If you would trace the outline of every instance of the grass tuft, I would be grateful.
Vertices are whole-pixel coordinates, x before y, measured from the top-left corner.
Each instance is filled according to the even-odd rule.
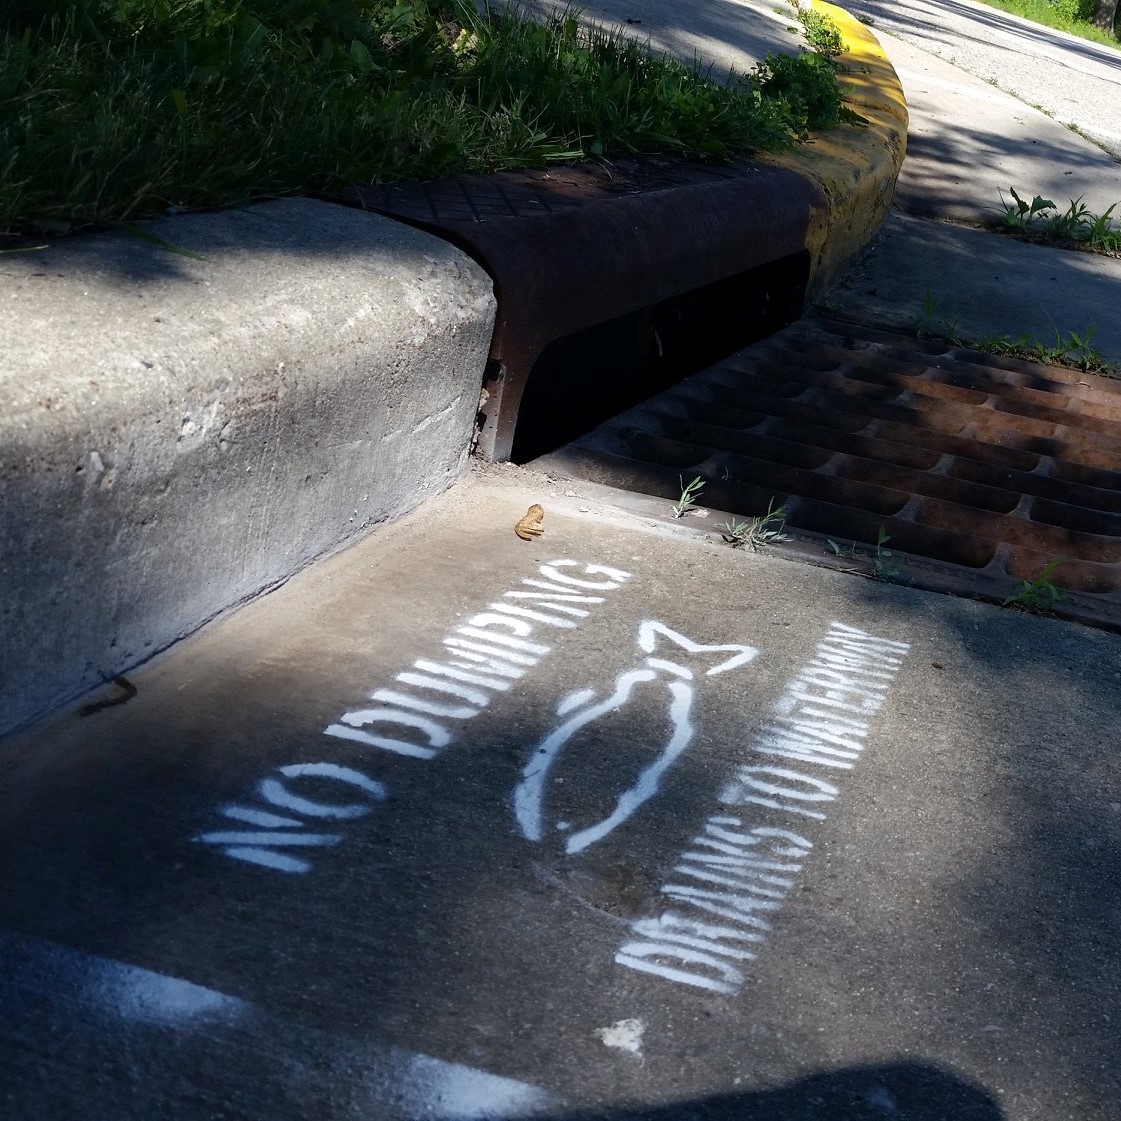
[[[621,33],[583,27],[571,10],[537,23],[514,10],[478,9],[465,0],[88,0],[82,6],[53,0],[10,0],[0,18],[0,236],[52,234],[146,216],[363,182],[429,178],[654,151],[713,161],[758,149],[778,150],[842,118],[833,58],[811,51],[792,58],[770,58],[754,71],[719,82],[694,68],[651,54]]]
[[[787,510],[785,503],[775,508],[773,497],[764,516],[753,517],[748,521],[730,520],[717,527],[721,532],[722,539],[734,548],[739,548],[745,545],[756,551],[767,545],[772,545],[792,540],[792,535],[785,533]]]

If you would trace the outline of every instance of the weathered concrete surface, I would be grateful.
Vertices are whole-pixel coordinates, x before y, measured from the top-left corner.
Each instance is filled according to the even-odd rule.
[[[892,214],[871,252],[826,298],[823,305],[833,314],[866,324],[906,330],[917,326],[929,334],[977,342],[991,336],[1031,336],[1047,347],[1055,344],[1057,334],[1078,333],[1109,363],[1121,367],[1121,260],[1084,252],[1027,243],[986,231]]]
[[[462,485],[198,635],[136,674],[137,698],[84,720],[68,715],[2,744],[0,959],[0,1114],[9,1117],[280,1121],[538,1116],[567,1121],[747,1121],[1114,1121],[1121,1113],[1118,854],[1121,849],[1121,637],[727,548],[700,517],[659,532],[613,508],[599,490],[510,470]],[[523,543],[511,528],[532,501],[545,505],[545,537]]]
[[[1036,194],[1053,201],[1062,210],[1077,196],[1096,214],[1121,201],[1121,165],[1107,152],[1022,100],[906,40],[886,34],[877,23],[876,34],[896,69],[912,120],[906,156],[896,189],[896,207],[910,213],[974,224],[993,224],[1003,211],[1001,198],[1012,204],[1011,188],[1030,200]],[[1118,97],[1115,85],[1102,81],[1089,100],[1112,104]],[[1121,52],[1117,53],[1116,69],[1121,76]],[[1024,67],[1024,60],[1014,52],[1008,53]]]
[[[464,466],[493,322],[494,304],[489,279],[473,262],[444,242],[377,217],[309,200],[286,200],[216,214],[179,217],[151,224],[150,232],[205,259],[188,257],[124,235],[76,239],[49,250],[4,258],[0,364],[0,730],[10,727],[151,655],[231,605],[288,577],[309,561],[451,484]]]

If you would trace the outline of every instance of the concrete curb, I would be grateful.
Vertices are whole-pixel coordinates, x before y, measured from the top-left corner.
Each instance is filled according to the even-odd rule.
[[[445,242],[386,219],[307,199],[288,199],[235,210],[165,219],[148,227],[152,234],[202,256],[192,259],[122,235],[93,236],[4,261],[6,298],[0,306],[0,392],[4,401],[0,448],[0,733],[145,660],[236,603],[261,592],[385,519],[400,515],[455,482],[465,465],[494,318],[491,281],[475,263]]]
[[[822,0],[810,0],[810,6],[830,18],[839,28],[847,50],[840,60],[848,70],[841,83],[847,87],[846,104],[865,120],[866,124],[842,124],[828,133],[816,135],[805,145],[792,151],[760,158],[803,174],[822,189],[828,201],[828,212],[816,215],[806,243],[812,254],[810,297],[820,295],[842,276],[857,254],[871,241],[887,217],[906,150],[908,115],[902,84],[873,32],[843,9]]]

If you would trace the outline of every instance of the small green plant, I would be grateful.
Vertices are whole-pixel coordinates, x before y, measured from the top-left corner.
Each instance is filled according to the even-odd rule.
[[[1054,240],[1084,240],[1081,236],[1084,229],[1088,228],[1094,217],[1088,207],[1081,201],[1082,195],[1071,201],[1068,209],[1051,217],[1046,224],[1046,234]]]
[[[1121,252],[1121,227],[1113,228],[1113,213],[1118,204],[1114,203],[1100,215],[1092,216],[1087,226],[1087,241],[1092,248],[1099,249],[1109,252]]]
[[[928,290],[924,295],[923,310],[911,320],[911,328],[917,338],[938,338],[956,342],[958,338],[958,325],[956,320],[950,320],[939,314],[943,302]]]
[[[876,542],[873,550],[868,554],[872,564],[871,577],[880,580],[891,580],[898,572],[900,564],[894,552],[886,547],[890,539],[882,523],[878,529]],[[860,559],[862,555],[855,541],[846,546],[828,537],[826,541],[828,552],[837,557],[854,561]]]
[[[856,545],[854,540],[848,547],[841,546],[837,541],[827,537],[827,548],[829,552],[838,557],[846,557],[850,559],[855,559],[856,555]]]
[[[784,532],[787,514],[787,509],[785,503],[774,509],[772,498],[765,515],[745,521],[729,520],[716,528],[721,529],[722,539],[734,548],[749,546],[754,552],[767,545],[771,545],[791,540],[791,535]]]
[[[1051,612],[1064,598],[1064,590],[1050,579],[1051,575],[1058,566],[1070,558],[1060,557],[1046,563],[1037,577],[1032,580],[1021,580],[1011,595],[1002,602],[1002,606],[1009,606],[1037,613]]]
[[[795,17],[801,25],[807,43],[811,50],[830,60],[836,60],[845,50],[843,38],[835,22],[828,16],[814,9],[801,7],[798,0],[789,0],[795,11]]]
[[[844,104],[837,90],[837,75],[848,69],[838,61],[847,48],[835,22],[828,16],[814,9],[802,7],[798,0],[788,0],[801,27],[808,50],[795,57],[771,54],[755,69],[762,82],[763,92],[789,103],[806,122],[807,128],[800,134],[805,140],[809,128],[831,127],[841,122],[867,125],[866,119]]]
[[[1003,194],[1000,195],[1001,202],[1005,209],[1002,218],[1003,225],[1011,228],[1020,229],[1030,226],[1042,215],[1055,209],[1055,203],[1037,194],[1030,203],[1021,197],[1013,186],[1010,190],[1014,202],[1010,204],[1005,201]]]
[[[680,518],[694,510],[697,506],[696,498],[704,487],[705,483],[700,476],[695,477],[689,484],[685,484],[679,475],[679,482],[681,486],[681,492],[679,500],[671,509],[674,518]]]
[[[804,140],[808,135],[810,130],[833,127],[842,120],[851,121],[857,116],[845,108],[838,95],[836,84],[836,66],[831,59],[817,53],[805,53],[795,56],[769,54],[756,68],[761,90],[765,96],[790,106],[794,120],[800,123],[799,136]]]
[[[1100,370],[1107,368],[1107,364],[1101,354],[1092,348],[1091,340],[1097,328],[1092,326],[1082,335],[1073,331],[1068,332],[1064,345],[1066,356],[1074,360],[1079,367],[1085,371]]]
[[[890,539],[882,523],[877,532],[877,538],[873,558],[873,577],[882,580],[889,580],[895,576],[899,569],[899,562],[894,553],[885,547]]]
[[[994,335],[986,336],[972,344],[973,348],[991,354],[1077,368],[1083,371],[1111,375],[1117,371],[1091,344],[1096,329],[1093,325],[1082,332],[1071,331],[1064,333],[1056,329],[1053,344],[1044,343],[1028,332],[1014,338],[1007,335]]]
[[[1001,203],[1004,209],[999,219],[999,226],[1007,232],[1036,240],[1085,246],[1095,251],[1110,254],[1121,252],[1121,227],[1114,226],[1113,213],[1119,204],[1115,203],[1100,214],[1094,214],[1082,200],[1083,196],[1071,200],[1067,209],[1061,212],[1053,201],[1037,195],[1029,202],[1011,188],[1012,202],[1008,203],[1001,194]]]

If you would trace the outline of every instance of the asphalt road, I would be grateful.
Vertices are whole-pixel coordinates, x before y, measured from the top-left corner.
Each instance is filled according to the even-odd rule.
[[[135,675],[135,698],[84,718],[72,713],[1,746],[0,829],[0,1116],[6,1121],[418,1121],[543,1117],[558,1121],[1110,1121],[1121,1115],[1118,854],[1121,849],[1121,638],[726,547],[694,516],[667,535],[643,517],[613,513],[595,491],[517,471],[514,483],[469,483],[202,633]],[[532,500],[545,504],[545,537],[523,543],[511,527]]]
[[[1080,131],[1121,161],[1121,123],[1117,114],[1121,99],[1121,50],[1112,50],[1030,22],[971,0],[852,0],[842,6],[872,26],[876,32],[899,37],[1010,93]]]

